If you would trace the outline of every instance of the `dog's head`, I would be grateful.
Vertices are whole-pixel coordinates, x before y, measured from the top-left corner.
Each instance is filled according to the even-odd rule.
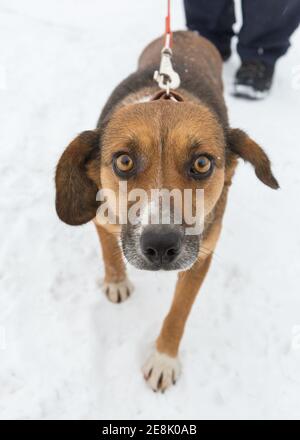
[[[241,130],[233,129],[224,129],[214,114],[205,106],[184,102],[154,101],[145,103],[133,104],[117,109],[102,129],[82,133],[67,147],[58,164],[56,176],[57,197],[56,204],[58,216],[65,222],[71,225],[83,224],[95,218],[100,204],[96,199],[99,188],[106,191],[105,203],[107,210],[113,212],[118,223],[120,223],[120,210],[122,194],[119,184],[126,182],[127,195],[136,193],[138,204],[133,204],[134,198],[126,197],[125,210],[127,214],[136,213],[134,222],[127,221],[118,226],[124,255],[137,268],[151,270],[183,270],[192,265],[198,257],[201,244],[202,229],[192,234],[187,232],[193,225],[186,222],[185,215],[178,216],[182,221],[174,221],[186,205],[184,197],[180,200],[172,196],[169,200],[169,214],[167,222],[163,222],[161,214],[157,218],[153,225],[149,220],[155,211],[163,212],[161,197],[153,201],[151,189],[175,191],[183,194],[186,189],[191,191],[192,197],[189,202],[192,207],[192,216],[197,213],[197,189],[203,190],[204,202],[201,206],[204,223],[209,218],[221,197],[225,186],[230,184],[238,156],[250,162],[254,167],[257,177],[264,183],[274,189],[279,187],[271,171],[269,159],[261,148]],[[138,199],[142,193],[150,197],[143,200]]]

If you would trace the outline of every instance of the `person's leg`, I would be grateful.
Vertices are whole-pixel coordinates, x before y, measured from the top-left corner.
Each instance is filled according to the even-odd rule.
[[[273,81],[275,64],[279,57],[286,53],[290,45],[289,38],[299,24],[300,20],[300,0],[242,0],[243,20],[243,25],[239,37],[238,50],[242,63],[235,76],[234,93],[237,96],[253,99],[260,99],[264,98],[269,94]]]
[[[230,56],[231,39],[234,34],[232,27],[235,21],[235,13],[233,0],[215,0],[211,1],[203,0],[184,0],[184,4],[186,16],[186,23],[189,30],[196,31],[201,35],[210,40],[218,48],[224,60]]]
[[[242,61],[250,61],[258,59],[270,65],[274,66],[277,59],[286,53],[290,45],[289,39],[292,34],[300,23],[300,0],[242,0],[243,21],[243,25],[239,35],[238,52]]]

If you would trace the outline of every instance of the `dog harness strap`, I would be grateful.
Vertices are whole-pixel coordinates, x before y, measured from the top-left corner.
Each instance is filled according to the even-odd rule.
[[[172,63],[172,55],[173,55],[171,47],[172,43],[171,20],[171,0],[168,0],[168,10],[166,20],[165,42],[161,54],[161,61],[159,70],[154,72],[154,79],[158,84],[160,88],[166,91],[167,95],[171,94],[170,93],[170,89],[177,89],[180,85],[180,78],[177,72],[174,71]]]

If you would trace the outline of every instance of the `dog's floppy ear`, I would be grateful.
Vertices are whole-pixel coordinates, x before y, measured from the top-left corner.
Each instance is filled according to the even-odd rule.
[[[96,174],[96,169],[100,176],[100,140],[99,129],[92,131],[86,131],[77,136],[70,144],[63,153],[57,165],[55,183],[56,181],[56,210],[59,217],[62,221],[70,225],[80,225],[86,223],[94,218],[99,204],[96,200],[96,196],[100,183],[91,179],[91,174]],[[90,171],[94,169],[94,173]]]
[[[232,152],[242,158],[246,161],[251,163],[255,170],[256,176],[265,184],[270,187],[274,189],[278,189],[279,185],[272,173],[270,161],[268,157],[261,147],[254,141],[244,132],[238,129],[229,129],[227,136],[228,146]]]

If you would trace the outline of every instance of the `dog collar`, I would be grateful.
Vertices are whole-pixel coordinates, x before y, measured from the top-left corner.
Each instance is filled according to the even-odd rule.
[[[177,102],[183,102],[184,100],[182,96],[178,93],[173,91],[166,92],[168,91],[162,90],[155,94],[153,98],[152,97],[152,101],[156,101],[161,99],[174,101]]]

